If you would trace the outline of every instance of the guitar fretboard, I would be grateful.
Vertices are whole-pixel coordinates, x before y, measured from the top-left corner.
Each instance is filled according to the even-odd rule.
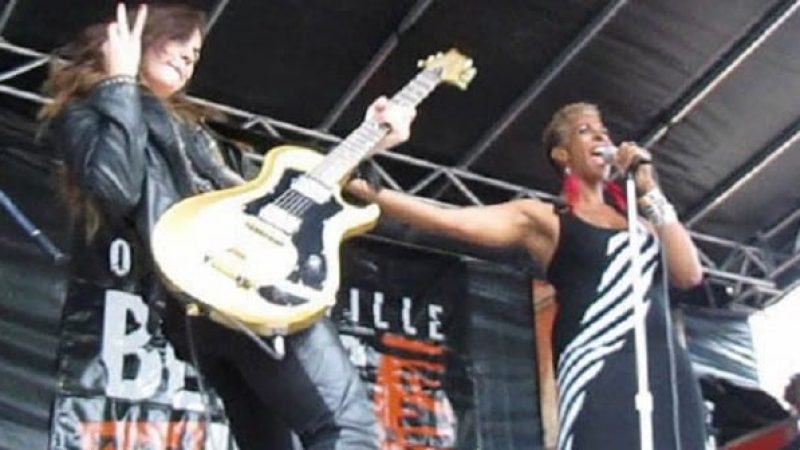
[[[358,165],[361,161],[389,131],[386,127],[371,119],[367,119],[326,156],[321,163],[306,174],[317,181],[331,188],[338,183]],[[441,69],[427,69],[421,72],[397,93],[392,97],[391,101],[400,105],[412,107],[417,105],[429,95],[441,81]]]

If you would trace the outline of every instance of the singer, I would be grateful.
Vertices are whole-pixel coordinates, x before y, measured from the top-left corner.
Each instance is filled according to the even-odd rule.
[[[706,444],[701,397],[686,354],[667,325],[665,274],[676,286],[686,288],[699,284],[702,278],[702,269],[694,246],[672,207],[660,190],[651,164],[641,164],[652,159],[647,151],[630,142],[614,147],[596,105],[576,102],[557,111],[543,133],[543,146],[555,168],[564,176],[563,195],[567,206],[562,208],[534,199],[520,199],[494,205],[444,209],[403,193],[374,187],[362,180],[353,180],[348,187],[354,194],[380,205],[384,213],[421,228],[482,245],[498,247],[517,246],[525,248],[544,269],[557,291],[559,310],[554,337],[559,395],[559,449],[640,449],[638,413],[634,403],[637,386],[633,331],[634,279],[646,284],[645,293],[650,382],[653,396],[654,449],[702,450]],[[618,185],[610,183],[614,173],[623,173],[633,170],[643,219],[637,228],[641,234],[641,272],[634,274],[627,246],[627,206]],[[662,263],[661,252],[666,253],[666,267]]]

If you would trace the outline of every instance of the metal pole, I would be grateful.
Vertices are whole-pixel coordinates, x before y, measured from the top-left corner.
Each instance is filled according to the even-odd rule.
[[[9,1],[4,8],[0,17],[0,37],[3,33],[12,13],[16,6],[18,0],[9,0]]]
[[[30,62],[4,72],[0,72],[0,82],[8,80],[17,76],[21,74],[32,70],[36,68],[46,64],[50,61],[50,57],[45,56]]]
[[[504,114],[502,118],[495,123],[457,165],[460,169],[467,168],[486,152],[491,145],[541,93],[573,60],[588,44],[611,20],[627,2],[627,0],[616,0],[607,4],[603,9],[591,22],[544,71],[540,77],[534,81],[524,94],[515,101]]]
[[[634,341],[637,383],[638,390],[635,396],[635,406],[639,414],[640,449],[645,450],[650,450],[654,449],[652,416],[653,414],[653,399],[650,389],[648,359],[647,336],[646,332],[647,328],[646,319],[648,309],[645,301],[644,278],[642,273],[643,265],[641,260],[639,222],[637,208],[631,206],[627,209],[628,231],[628,242],[630,257],[630,267],[633,302]],[[626,199],[629,205],[636,205],[636,189],[633,173],[629,172],[626,177]]]
[[[744,174],[735,174],[727,179],[724,185],[728,186],[708,201],[704,201],[701,205],[688,214],[685,223],[689,226],[693,226],[731,196],[735,192],[748,182],[756,175],[767,167],[773,161],[781,155],[800,139],[800,119],[793,126],[789,136],[779,141],[774,149],[763,152],[761,156],[757,156],[756,159],[761,159],[755,164],[746,164],[750,167]]]
[[[219,0],[213,10],[209,16],[204,30],[202,35],[206,36],[210,33],[212,29],[216,24],[219,18],[226,8],[229,3],[229,0]]]
[[[643,136],[639,141],[644,147],[650,147],[661,138],[690,112],[714,89],[742,64],[742,62],[756,50],[794,13],[800,5],[800,0],[784,1],[783,3],[766,14],[764,18],[729,50],[725,56],[697,83],[679,100],[666,121]]]
[[[350,85],[347,89],[344,94],[337,102],[318,127],[319,130],[328,131],[339,118],[344,111],[350,104],[358,93],[362,90],[364,86],[399,43],[399,37],[413,25],[423,14],[434,0],[418,0],[405,17],[398,28],[384,43],[367,65]]]
[[[771,227],[762,233],[758,236],[763,240],[769,240],[784,229],[796,221],[800,220],[800,209],[798,209],[783,219],[777,224]]]

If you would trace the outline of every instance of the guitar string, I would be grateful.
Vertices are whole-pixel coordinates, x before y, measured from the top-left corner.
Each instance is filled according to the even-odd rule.
[[[402,104],[409,105],[417,104],[430,94],[438,82],[437,76],[431,71],[423,71],[395,96],[392,100]],[[354,148],[363,147],[376,142],[385,132],[374,123],[365,122],[348,137],[342,144],[343,154]],[[279,208],[296,217],[304,214],[315,204],[312,200],[293,189],[289,189],[281,194],[273,203]],[[338,165],[332,165],[321,170],[320,178],[325,178],[326,172],[338,173]],[[353,158],[346,158],[342,155],[332,154],[334,158],[339,157],[349,162]],[[432,78],[430,81],[425,78]]]

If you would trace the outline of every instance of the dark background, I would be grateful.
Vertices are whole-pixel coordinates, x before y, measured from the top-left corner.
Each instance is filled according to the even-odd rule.
[[[375,158],[400,187],[451,204],[475,203],[442,174],[456,174],[481,202],[502,201],[517,195],[557,194],[560,183],[544,157],[538,138],[550,115],[565,103],[582,100],[599,104],[615,141],[634,140],[652,150],[663,188],[694,235],[704,255],[707,280],[702,288],[675,297],[713,307],[753,310],[777,301],[797,279],[798,187],[800,116],[799,0],[269,0],[189,0],[215,17],[190,94],[266,120],[290,125],[275,134],[238,116],[217,127],[229,136],[254,142],[258,152],[288,140],[321,147],[357,127],[369,102],[379,94],[392,94],[416,74],[416,60],[454,46],[474,59],[479,73],[466,92],[442,86],[420,107],[412,139],[395,153],[437,167],[439,171],[386,156]],[[47,65],[16,71],[66,42],[87,23],[112,17],[115,3],[110,0],[0,0],[0,188],[57,244],[68,249],[68,220],[56,188],[57,152],[36,142],[35,112],[41,104],[37,96]],[[54,382],[49,375],[64,288],[63,272],[20,229],[5,210],[0,210],[0,313],[0,358],[14,363],[1,367],[0,420],[4,434],[21,425],[46,423],[49,400],[45,394]],[[415,232],[385,220],[372,236],[454,253],[465,253],[538,272],[523,255],[471,248]],[[480,175],[494,183],[479,182],[465,175]]]

